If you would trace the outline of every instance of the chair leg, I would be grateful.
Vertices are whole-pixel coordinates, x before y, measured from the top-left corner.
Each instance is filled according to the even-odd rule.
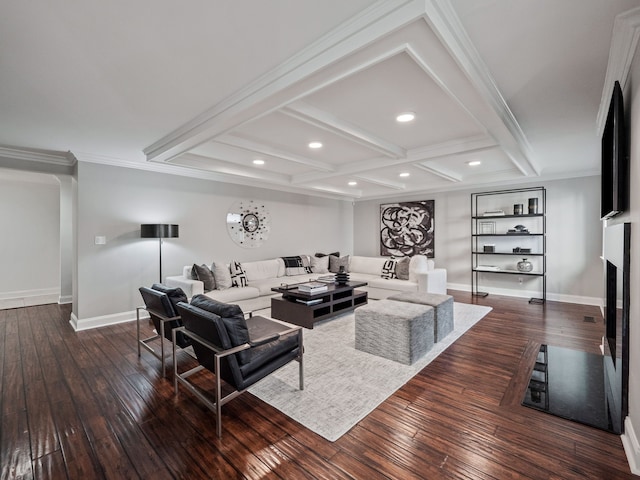
[[[137,349],[138,357],[142,356],[141,355],[140,340],[140,307],[136,307],[136,316],[137,336]]]
[[[166,377],[165,362],[164,339],[165,341],[165,323],[164,321],[160,321],[160,340],[161,346],[160,344],[161,352],[161,361],[162,377],[164,378]]]
[[[302,329],[298,330],[299,356],[298,360],[299,366],[299,389],[304,391],[304,359],[303,361],[304,353],[303,336]]]
[[[220,357],[215,354],[215,376],[216,396],[215,400],[216,410],[216,420],[217,434],[218,438],[221,438],[222,432],[222,409],[221,394],[220,363]]]
[[[172,332],[172,354],[173,366],[174,388],[174,394],[177,395],[178,391],[178,379],[177,381],[178,373],[177,369],[176,348],[176,328]]]

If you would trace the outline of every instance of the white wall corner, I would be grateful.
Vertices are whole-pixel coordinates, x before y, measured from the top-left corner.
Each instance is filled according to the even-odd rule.
[[[627,416],[624,423],[625,431],[621,438],[630,469],[632,474],[636,475],[640,475],[640,445],[629,416]]]
[[[136,319],[136,311],[131,311],[123,312],[101,316],[78,319],[74,313],[71,314],[70,323],[76,332],[79,331],[102,327],[121,323],[135,321]],[[147,318],[148,314],[145,313],[144,317],[141,312],[141,318]]]

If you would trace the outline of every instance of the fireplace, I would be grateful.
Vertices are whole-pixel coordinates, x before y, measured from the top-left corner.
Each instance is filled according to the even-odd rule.
[[[629,318],[630,286],[630,223],[622,223],[605,227],[604,246],[605,276],[604,319],[605,323],[605,330],[603,340],[605,390],[608,404],[611,409],[614,431],[622,433],[628,409]]]
[[[622,223],[605,228],[604,243],[605,281],[604,330],[601,355],[548,345],[541,346],[532,371],[529,384],[524,396],[523,405],[558,416],[618,434],[623,433],[624,421],[628,411],[629,308],[630,242],[630,223]]]

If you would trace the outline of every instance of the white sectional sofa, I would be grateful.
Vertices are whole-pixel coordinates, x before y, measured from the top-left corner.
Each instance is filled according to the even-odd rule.
[[[166,285],[172,287],[181,287],[189,298],[198,294],[204,294],[218,301],[237,304],[245,311],[257,310],[270,307],[271,296],[280,295],[270,289],[285,284],[307,282],[332,273],[316,266],[312,267],[313,272],[294,275],[288,275],[283,258],[275,258],[261,261],[242,262],[241,266],[247,281],[247,286],[212,290],[204,293],[204,282],[192,279],[192,265],[184,266],[182,275],[166,277]],[[369,298],[380,299],[401,292],[411,292],[446,293],[446,269],[434,268],[434,262],[421,254],[411,258],[409,265],[409,280],[402,280],[395,278],[387,279],[382,277],[383,265],[390,259],[381,257],[350,256],[348,272],[351,280],[367,282],[367,286],[361,289],[368,291]]]

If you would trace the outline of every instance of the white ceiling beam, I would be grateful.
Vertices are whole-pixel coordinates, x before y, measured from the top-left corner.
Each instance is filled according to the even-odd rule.
[[[143,150],[148,160],[165,162],[225,132],[250,118],[246,112],[251,108],[340,60],[370,44],[373,39],[379,39],[425,14],[423,0],[386,0],[374,4],[359,15],[344,23],[300,52],[226,99],[162,138]]]
[[[494,110],[504,126],[508,131],[518,149],[513,148],[502,141],[500,142],[508,152],[509,157],[524,174],[532,174],[540,175],[540,168],[533,160],[530,144],[516,119],[496,85],[491,74],[467,34],[449,0],[424,0],[425,14],[424,19],[440,39],[472,83]]]
[[[406,184],[401,182],[396,182],[389,180],[383,180],[369,176],[361,175],[357,175],[353,177],[355,178],[364,181],[368,183],[396,190],[406,190]]]
[[[331,172],[335,171],[335,166],[327,163],[301,156],[293,155],[289,152],[269,146],[263,144],[255,141],[243,138],[235,134],[228,134],[215,140],[213,144],[218,143],[245,150],[251,152],[278,158],[326,172]]]
[[[377,158],[349,164],[340,167],[331,172],[316,172],[292,175],[292,184],[302,184],[333,177],[344,175],[355,175],[379,168],[383,168],[393,166],[412,165],[417,162],[429,159],[433,159],[445,156],[472,151],[478,151],[487,148],[496,146],[496,141],[485,135],[470,137],[456,140],[408,151],[406,158],[399,159]]]
[[[311,185],[307,187],[309,188],[318,191],[329,193],[337,195],[341,195],[347,197],[352,197],[353,199],[362,198],[362,190],[350,188],[348,189],[339,188],[334,186],[324,185]]]
[[[189,153],[185,153],[170,163],[177,165],[184,166],[192,166],[188,164],[198,163],[196,167],[204,170],[213,171],[219,173],[257,179],[274,184],[284,185],[290,183],[290,176],[266,170],[253,168],[247,165],[244,165],[219,159],[215,159],[217,163],[214,169],[209,169],[206,164],[212,159],[205,156]]]
[[[302,102],[298,102],[282,109],[281,112],[289,116],[347,139],[392,158],[401,158],[406,156],[406,151],[398,145],[388,142],[381,138],[333,115],[327,112]]]
[[[448,181],[455,183],[461,182],[463,180],[462,176],[448,169],[438,166],[418,163],[413,165],[413,167],[420,169],[437,176]]]

